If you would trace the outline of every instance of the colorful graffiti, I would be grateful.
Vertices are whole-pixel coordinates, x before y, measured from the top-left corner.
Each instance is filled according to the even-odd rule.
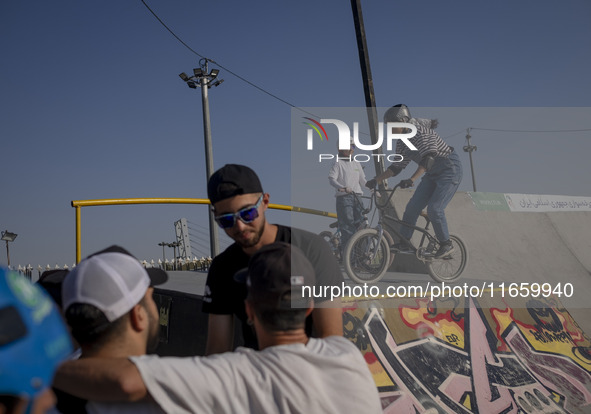
[[[591,343],[558,300],[551,298],[540,300],[515,299],[510,304],[506,301],[493,303],[452,300],[432,302],[426,299],[407,298],[388,303],[356,300],[350,300],[344,312],[345,335],[362,351],[380,392],[384,413],[508,413],[520,414],[541,413],[591,413]]]

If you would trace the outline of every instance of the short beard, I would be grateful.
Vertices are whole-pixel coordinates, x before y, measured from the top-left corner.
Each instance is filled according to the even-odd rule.
[[[262,225],[259,230],[255,233],[253,238],[250,240],[246,242],[239,241],[235,241],[243,248],[247,248],[255,246],[258,244],[261,238],[265,228],[266,224],[266,220],[264,216],[260,217],[263,221]]]

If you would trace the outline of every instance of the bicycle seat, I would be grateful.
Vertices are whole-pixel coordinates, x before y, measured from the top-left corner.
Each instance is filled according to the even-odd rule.
[[[334,222],[329,225],[329,228],[337,228],[338,226],[338,221]]]
[[[424,209],[422,212],[421,210],[420,216],[426,219],[429,219],[427,212]]]

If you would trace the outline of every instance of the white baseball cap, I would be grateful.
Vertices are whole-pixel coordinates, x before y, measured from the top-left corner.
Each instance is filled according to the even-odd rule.
[[[168,280],[167,272],[157,268],[144,268],[137,259],[126,250],[119,246],[115,245],[93,254],[83,260],[65,277],[62,288],[62,300],[64,313],[73,303],[89,304],[94,306],[104,313],[109,322],[116,320],[131,310],[144,296],[149,286],[160,285]]]

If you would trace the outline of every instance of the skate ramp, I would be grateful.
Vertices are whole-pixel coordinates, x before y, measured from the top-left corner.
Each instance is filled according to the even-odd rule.
[[[365,357],[379,390],[384,413],[588,413],[591,409],[591,357],[588,339],[566,309],[554,298],[533,301],[519,298],[502,300],[438,300],[433,302],[420,298],[396,299],[388,305],[361,300],[350,300],[344,315],[345,336],[355,343]]]
[[[376,301],[350,298],[345,314],[345,333],[363,353],[380,391],[385,413],[591,413],[591,344],[586,334],[591,328],[588,295],[591,291],[591,213],[584,204],[570,211],[538,211],[552,210],[545,196],[528,196],[507,198],[522,200],[522,206],[512,210],[503,194],[482,194],[458,193],[446,209],[450,231],[463,239],[469,251],[468,265],[457,285],[506,287],[504,291],[488,290],[475,297],[465,295],[451,298],[410,297]],[[509,294],[508,288],[513,282],[516,286],[546,283],[560,289],[549,295],[515,289]],[[400,216],[412,192],[406,189],[396,193],[395,206]],[[406,283],[410,278],[395,273],[389,284]],[[572,286],[572,293],[566,297],[562,288],[566,283]]]
[[[462,276],[464,280],[477,280],[512,283],[549,283],[553,285],[560,282],[571,282],[576,292],[584,291],[591,292],[591,210],[560,212],[511,211],[507,205],[494,205],[489,209],[474,201],[475,197],[470,193],[461,192],[456,194],[446,209],[450,234],[457,234],[467,244],[468,254],[468,264]],[[560,298],[567,308],[588,308],[588,302],[585,295],[577,294],[570,298]],[[397,190],[395,200],[396,211],[401,215],[412,193],[408,190]],[[488,194],[485,198],[492,200],[503,200],[503,194]],[[413,271],[420,273],[422,268],[418,267]],[[413,238],[418,242],[417,231]],[[425,219],[419,217],[419,224]]]

